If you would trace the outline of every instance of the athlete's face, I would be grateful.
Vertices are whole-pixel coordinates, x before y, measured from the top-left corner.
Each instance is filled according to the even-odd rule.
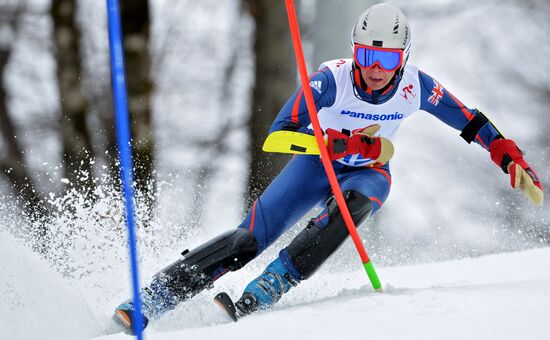
[[[390,81],[393,77],[396,71],[392,71],[388,72],[383,70],[382,68],[377,65],[375,65],[369,69],[361,68],[360,70],[362,76],[368,87],[374,90],[379,90],[385,87]]]

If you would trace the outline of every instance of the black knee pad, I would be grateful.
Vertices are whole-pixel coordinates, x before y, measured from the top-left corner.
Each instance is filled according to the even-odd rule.
[[[329,222],[323,227],[311,220],[305,229],[296,236],[291,243],[287,246],[286,250],[292,263],[296,269],[301,275],[302,280],[311,277],[324,261],[340,247],[349,234],[343,218],[337,205],[335,199],[331,198],[327,201],[328,215]],[[351,215],[356,227],[360,225],[370,214],[372,210],[372,202],[360,193],[355,191],[345,191],[344,196]]]

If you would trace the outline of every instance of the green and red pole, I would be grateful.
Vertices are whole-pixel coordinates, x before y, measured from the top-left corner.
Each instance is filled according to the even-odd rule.
[[[321,159],[326,172],[336,201],[344,219],[347,228],[349,232],[362,261],[364,268],[375,291],[382,292],[382,286],[374,267],[365,249],[352,218],[344,198],[335,173],[325,144],[322,130],[317,116],[317,112],[310,86],[309,85],[309,80],[303,52],[297,17],[293,0],[285,0],[292,40],[293,43],[303,91],[314,132],[319,148],[321,155]]]

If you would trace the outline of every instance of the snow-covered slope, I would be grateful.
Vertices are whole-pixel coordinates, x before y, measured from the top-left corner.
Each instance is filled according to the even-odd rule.
[[[63,278],[47,263],[38,258],[36,254],[26,247],[19,245],[16,239],[6,232],[0,230],[0,339],[72,339],[76,337],[90,337],[98,334],[98,323],[88,305],[82,302],[82,295],[78,288],[72,285]]]
[[[215,306],[202,306],[206,310],[211,310],[207,316],[213,324],[205,327],[186,329],[185,324],[180,324],[181,330],[163,333],[153,329],[145,335],[151,339],[263,339],[425,339],[548,339],[550,335],[548,327],[548,316],[550,312],[550,247],[518,253],[494,255],[479,258],[403,267],[379,268],[379,274],[385,283],[384,294],[373,293],[363,271],[315,277],[298,289],[308,296],[307,289],[315,290],[306,301],[293,301],[285,296],[276,310],[251,316],[236,323],[228,322],[216,323],[219,317]],[[100,338],[105,340],[126,339],[124,334]]]
[[[251,273],[246,270],[223,277],[214,290],[205,292],[151,325],[145,334],[147,339],[272,339],[443,339],[547,339],[550,335],[547,325],[550,308],[550,247],[526,251],[412,266],[377,268],[385,287],[384,294],[373,293],[364,271],[340,272],[339,268],[324,268],[315,276],[284,296],[274,310],[253,315],[236,323],[228,322],[211,300],[217,291],[223,289],[235,297],[249,280]],[[61,277],[27,249],[19,246],[11,236],[3,232],[0,238],[1,275],[0,280],[0,339],[71,339],[94,338],[106,340],[129,339],[123,333],[100,337],[108,320],[108,311],[95,307],[87,291],[78,290],[78,286]]]

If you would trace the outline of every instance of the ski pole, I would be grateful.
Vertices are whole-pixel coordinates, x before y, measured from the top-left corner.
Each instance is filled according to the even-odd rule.
[[[133,203],[133,176],[132,171],[133,167],[132,162],[130,136],[129,117],[127,101],[124,61],[121,29],[119,0],[107,0],[107,7],[110,54],[112,83],[115,114],[115,123],[120,162],[120,173],[126,208],[126,219],[128,230],[128,239],[130,256],[132,280],[133,296],[133,311],[132,320],[133,330],[139,340],[143,339],[142,334],[143,317],[141,311],[141,302],[139,296],[139,281],[137,255],[135,236],[134,210]]]
[[[310,86],[309,85],[309,79],[302,47],[297,17],[293,0],[285,0],[291,35],[303,90],[304,96],[317,143],[321,154],[321,159],[336,201],[344,219],[345,223],[363,263],[364,268],[375,291],[382,292],[382,287],[380,281],[373,265],[366,251],[358,233],[342,193],[325,144],[321,127],[317,116],[317,112]]]

